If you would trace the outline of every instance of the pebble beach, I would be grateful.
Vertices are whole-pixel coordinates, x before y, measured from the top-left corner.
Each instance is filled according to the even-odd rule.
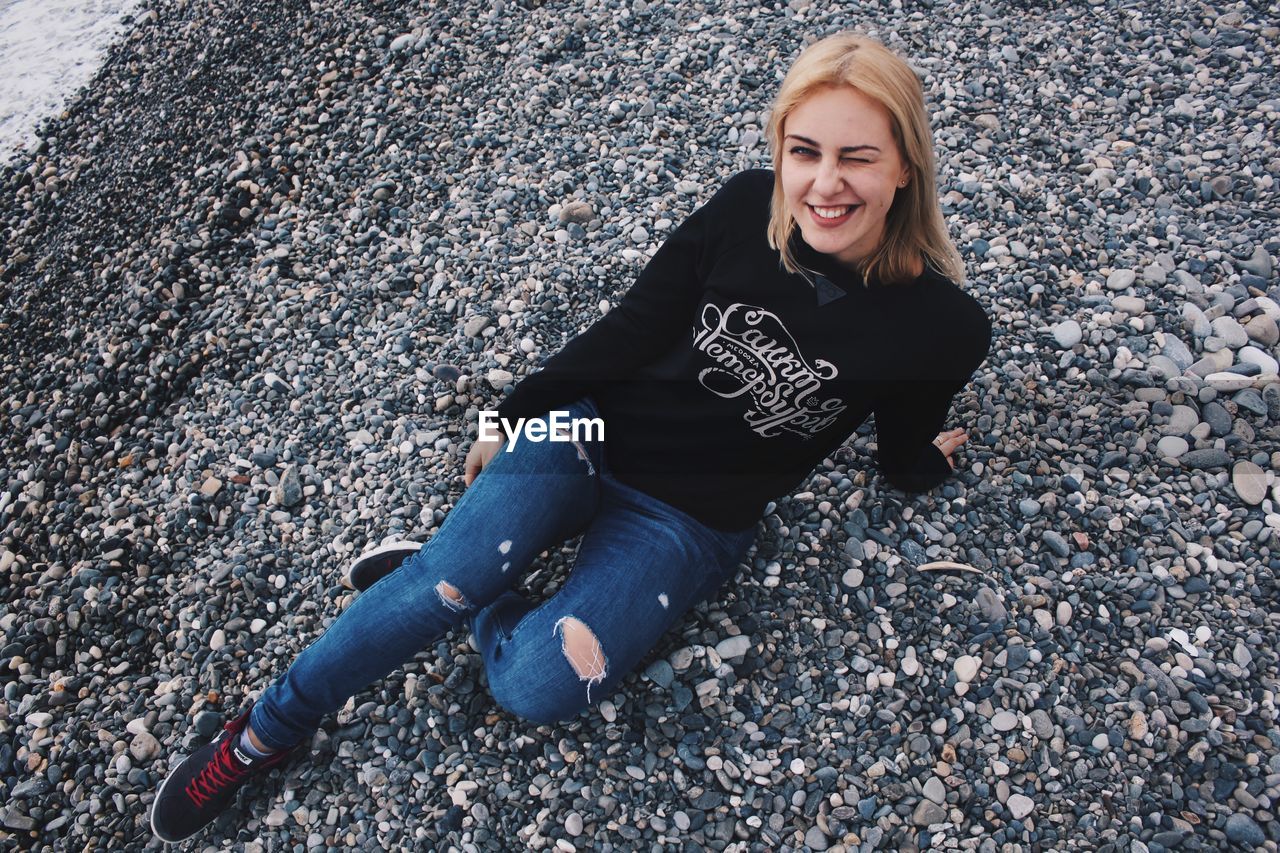
[[[603,0],[275,3],[159,0],[141,3],[95,76],[0,175],[0,849],[159,850],[147,822],[156,786],[177,760],[216,734],[350,603],[342,566],[384,540],[429,537],[462,492],[462,464],[480,413],[616,302],[669,232],[738,170],[771,165],[762,130],[786,65],[812,38],[857,27],[903,55],[919,72],[934,124],[940,201],[974,294],[994,322],[992,354],[955,402],[949,424],[969,430],[953,477],[928,494],[903,494],[879,476],[870,421],[795,491],[767,507],[756,546],[718,602],[697,607],[615,694],[567,725],[535,727],[496,707],[467,632],[454,632],[324,723],[306,758],[271,776],[187,846],[192,850],[1100,851],[1280,849],[1280,586],[1280,150],[1280,17],[1269,3],[788,2]],[[538,599],[554,593],[572,564],[572,542],[541,557],[518,587]]]

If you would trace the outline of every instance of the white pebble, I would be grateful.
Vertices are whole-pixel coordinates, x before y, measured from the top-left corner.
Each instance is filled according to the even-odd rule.
[[[913,646],[908,647],[900,665],[901,672],[906,676],[910,677],[915,675],[919,672],[920,666],[915,650]]]
[[[956,660],[953,668],[959,682],[968,684],[977,676],[980,666],[980,662],[978,658],[967,655],[961,655]]]
[[[1027,796],[1020,794],[1014,794],[1009,797],[1007,804],[1014,818],[1020,820],[1030,814],[1034,809],[1034,802]]]
[[[1057,624],[1061,626],[1065,626],[1070,624],[1072,616],[1072,608],[1069,602],[1062,601],[1057,604],[1056,615]]]
[[[34,729],[39,729],[48,728],[51,724],[53,720],[53,716],[46,712],[36,712],[27,714],[25,721],[28,726]]]

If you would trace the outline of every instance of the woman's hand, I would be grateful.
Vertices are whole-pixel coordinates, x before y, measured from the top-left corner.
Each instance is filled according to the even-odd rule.
[[[968,437],[966,432],[961,428],[956,428],[939,434],[932,442],[944,455],[953,471],[956,467],[951,455]]]
[[[477,438],[470,449],[465,459],[464,472],[465,485],[469,487],[475,479],[499,451],[505,441],[501,438],[487,441]]]

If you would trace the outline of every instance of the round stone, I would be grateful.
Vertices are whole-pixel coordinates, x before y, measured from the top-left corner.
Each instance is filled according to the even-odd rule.
[[[1266,474],[1259,466],[1249,460],[1241,460],[1232,467],[1232,485],[1242,501],[1249,505],[1259,505],[1265,497],[1267,489]]]
[[[972,682],[979,670],[980,666],[980,660],[975,657],[967,655],[960,655],[955,662],[953,668],[958,681],[966,684]]]
[[[1053,336],[1059,347],[1063,349],[1071,349],[1083,339],[1083,331],[1079,323],[1073,319],[1069,319],[1055,325],[1051,330]]]
[[[139,762],[149,761],[161,752],[161,746],[158,740],[148,732],[144,731],[135,735],[130,742],[129,747],[130,754]]]
[[[1263,845],[1266,840],[1266,837],[1259,825],[1250,816],[1240,813],[1235,813],[1228,818],[1225,825],[1225,832],[1229,840],[1236,844],[1246,845],[1251,848]]]
[[[1127,295],[1121,295],[1113,298],[1112,303],[1116,310],[1129,315],[1138,315],[1143,313],[1147,307],[1144,299],[1135,296]]]
[[[1157,443],[1156,448],[1163,458],[1175,459],[1188,452],[1190,448],[1188,442],[1180,436],[1176,435],[1168,435],[1161,438]]]
[[[1106,286],[1109,290],[1116,291],[1125,290],[1133,285],[1136,279],[1136,272],[1131,269],[1117,269],[1110,274],[1106,282]]]
[[[900,670],[903,675],[910,677],[915,675],[919,672],[920,666],[915,650],[914,646],[908,646],[900,664]]]
[[[1057,604],[1056,611],[1056,621],[1059,626],[1065,626],[1070,624],[1072,616],[1072,608],[1069,602],[1062,601]]]
[[[994,714],[991,719],[992,726],[996,731],[1003,732],[1011,731],[1019,726],[1018,715],[1012,711],[1006,710],[1001,710]]]
[[[806,831],[805,838],[805,845],[815,851],[824,851],[828,849],[829,845],[829,841],[827,836],[820,827],[815,824]]]

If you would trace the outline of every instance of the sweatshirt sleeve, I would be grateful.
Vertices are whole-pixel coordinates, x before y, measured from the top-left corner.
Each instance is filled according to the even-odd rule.
[[[877,457],[883,474],[892,485],[908,492],[925,492],[941,483],[953,472],[943,452],[932,442],[946,427],[953,399],[968,383],[972,374],[987,357],[991,340],[991,322],[978,307],[969,322],[964,323],[958,334],[950,336],[953,364],[961,367],[962,373],[920,381],[894,383],[879,395],[874,406],[877,437]]]
[[[741,175],[729,180],[708,203],[694,211],[665,241],[618,304],[544,363],[542,369],[522,380],[498,407],[498,415],[510,421],[539,416],[556,407],[566,404],[610,382],[628,379],[636,369],[662,356],[689,328],[705,282],[716,259],[716,227],[731,212],[732,196],[740,193]]]

